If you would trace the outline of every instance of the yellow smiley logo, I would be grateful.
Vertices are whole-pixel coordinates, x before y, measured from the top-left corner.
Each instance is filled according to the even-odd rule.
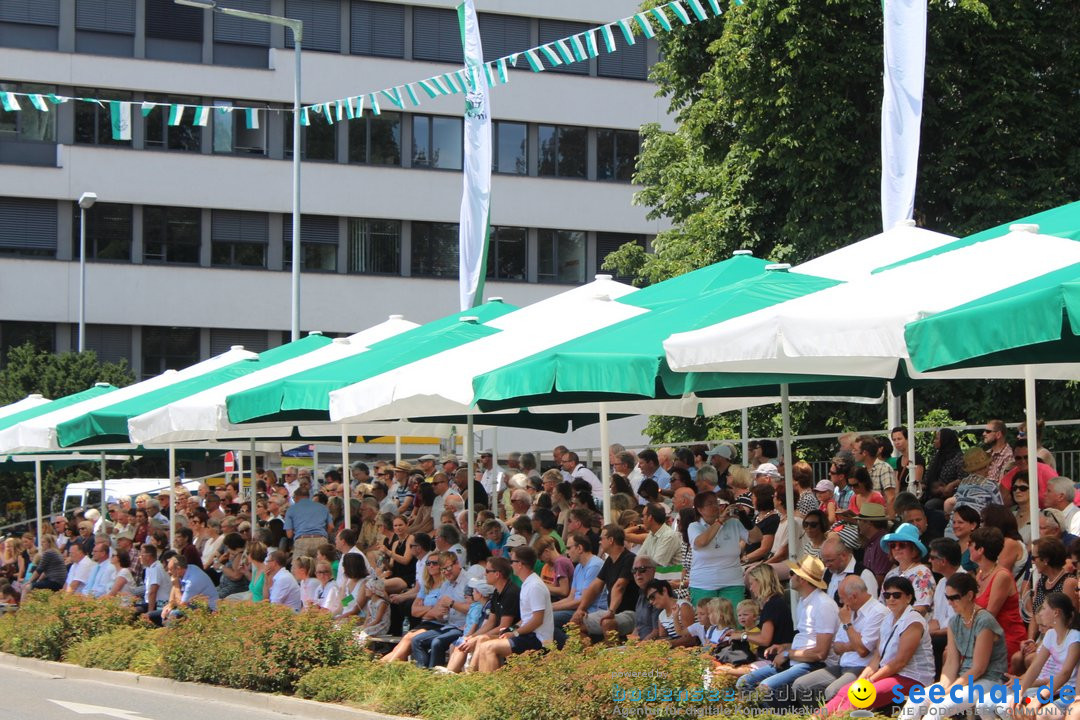
[[[847,693],[849,701],[854,707],[861,709],[869,708],[873,704],[876,699],[876,691],[873,685],[867,679],[860,679],[850,685]]]

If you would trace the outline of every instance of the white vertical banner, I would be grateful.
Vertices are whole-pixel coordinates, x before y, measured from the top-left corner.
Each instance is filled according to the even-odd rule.
[[[881,195],[883,230],[888,231],[901,221],[912,218],[917,177],[925,67],[927,20],[927,0],[884,0],[884,92],[881,129],[882,157]]]
[[[464,183],[459,226],[459,281],[460,309],[465,310],[482,303],[487,261],[488,248],[492,153],[491,138],[491,110],[487,77],[483,69],[483,54],[477,16],[473,0],[466,0],[457,7],[467,75],[464,121]]]

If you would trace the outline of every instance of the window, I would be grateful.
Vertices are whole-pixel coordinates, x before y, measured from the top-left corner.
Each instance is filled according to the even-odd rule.
[[[111,108],[107,105],[103,107],[97,103],[81,102],[74,102],[75,120],[75,140],[76,144],[131,146],[131,140],[113,140]],[[74,93],[80,97],[91,97],[106,100],[114,100],[131,101],[132,96],[130,92],[76,88]],[[136,104],[130,111],[133,115],[139,112],[139,108]]]
[[[145,148],[162,149],[190,152],[201,152],[202,127],[193,125],[194,106],[202,104],[199,99],[191,97],[176,97],[162,98],[147,98],[150,102],[163,103],[152,106],[145,116]],[[168,122],[170,111],[169,104],[185,105],[180,125],[170,126]],[[133,112],[142,112],[137,107]]]
[[[636,36],[634,45],[628,45],[625,38],[621,32],[613,32],[617,51],[610,53],[602,52],[597,59],[597,72],[598,76],[643,80],[647,79],[648,72],[647,59],[647,54],[650,41],[640,35]]]
[[[85,329],[85,349],[95,352],[99,361],[105,363],[116,363],[123,361],[130,365],[132,358],[132,338],[130,326],[86,324]],[[78,350],[78,325],[73,323],[70,327],[71,349]]]
[[[401,221],[350,218],[348,226],[348,272],[353,273],[399,275],[401,270],[400,262],[401,250]]]
[[[213,63],[220,65],[266,68],[268,63],[268,51],[271,41],[271,26],[267,23],[222,14],[212,13],[214,46]],[[235,9],[266,14],[272,14],[271,0],[230,0],[228,6]]]
[[[350,50],[352,54],[399,58],[404,58],[404,7],[388,3],[353,0],[351,7],[351,35]]]
[[[435,61],[456,64],[463,64],[464,60],[458,17],[456,11],[433,8],[413,7],[413,59]]]
[[[57,161],[56,146],[56,117],[58,113],[55,106],[45,113],[34,109],[28,97],[20,96],[18,101],[22,109],[18,111],[5,111],[0,105],[0,163],[45,166],[55,166]],[[25,93],[55,93],[55,87],[17,83],[0,82],[0,90]]]
[[[541,45],[554,42],[565,37],[583,32],[591,27],[589,24],[556,20],[540,19],[539,24],[539,41]],[[552,71],[583,75],[589,75],[590,64],[588,61],[582,61],[554,66],[544,58],[545,67]],[[553,50],[559,57],[563,59],[557,48],[553,46]]]
[[[491,62],[503,57],[532,48],[530,29],[531,19],[524,17],[485,13],[478,13],[478,22],[485,62]]]
[[[228,101],[214,101],[215,108],[212,114],[213,142],[213,153],[228,154],[266,156],[266,129],[260,122],[260,127],[248,129],[247,124],[247,113],[243,110],[230,110],[232,103]],[[291,133],[291,122],[288,127]],[[260,113],[265,117],[266,113]]]
[[[598,129],[597,134],[597,179],[602,180],[614,180],[630,182],[634,173],[637,157],[640,147],[640,137],[638,131],[624,130]]]
[[[538,263],[538,281],[554,283],[584,283],[586,278],[586,232],[577,231],[540,229],[538,233],[539,246]]]
[[[585,128],[574,127],[539,125],[540,156],[539,161],[539,176],[586,178],[586,160],[587,134]]]
[[[132,56],[134,52],[135,18],[135,0],[76,0],[75,29],[75,52],[107,55]]]
[[[463,161],[463,131],[462,118],[419,115],[413,115],[413,140],[412,163],[413,167],[422,167],[461,170]]]
[[[0,324],[0,363],[6,362],[8,354],[11,349],[30,343],[35,349],[50,353],[55,351],[55,325],[51,323],[34,322],[4,321]]]
[[[41,50],[58,50],[59,0],[3,0],[0,4],[0,46]]]
[[[130,261],[132,240],[132,205],[98,202],[86,211],[87,225],[85,240],[88,260],[122,261]],[[77,203],[73,203],[73,259],[79,259],[81,211]]]
[[[0,197],[0,255],[32,257],[55,257],[57,244],[57,206],[55,201]]]
[[[142,327],[142,371],[144,379],[156,376],[170,369],[181,369],[191,366],[199,361],[200,332],[197,328],[177,327]]]
[[[317,50],[331,52],[340,52],[341,4],[338,0],[286,0],[285,13],[287,17],[303,20],[303,32],[302,51]],[[294,48],[294,41],[291,31],[286,30],[285,44],[287,48]]]
[[[323,114],[309,111],[308,117],[311,125],[301,126],[302,160],[337,162],[337,132],[336,127],[328,122]],[[292,159],[293,139],[293,126],[290,117],[289,121],[284,123],[285,138],[284,155],[286,159]]]
[[[163,0],[146,1],[145,14],[146,58],[169,61],[199,63],[202,59],[202,44],[205,12],[198,8],[183,6]]]
[[[527,228],[509,227],[492,227],[490,231],[490,240],[487,267],[487,277],[491,279],[525,281],[527,277],[526,270],[527,246]]]
[[[349,121],[349,163],[401,166],[401,114],[394,112],[384,112],[378,116],[367,114],[363,117]]]
[[[623,244],[633,243],[645,248],[645,240],[643,236],[637,235],[609,233],[597,233],[597,271],[611,274],[618,280],[628,282],[633,278],[618,275],[612,270],[603,268],[604,262],[609,254],[620,248]]]
[[[302,271],[313,271],[336,272],[337,268],[338,236],[338,218],[327,216],[301,215],[301,239]],[[292,270],[292,215],[283,215],[283,222],[283,269]]]
[[[144,263],[198,264],[200,260],[201,230],[201,210],[193,208],[147,206],[143,208]]]
[[[459,231],[457,223],[438,223],[412,222],[411,274],[417,276],[458,277],[458,258],[459,250],[458,235]]]
[[[216,356],[227,352],[234,346],[238,345],[251,352],[261,353],[266,351],[269,347],[268,336],[266,330],[236,329],[226,329],[212,328],[210,332],[210,357]]]
[[[528,171],[527,138],[527,125],[523,123],[496,121],[492,124],[494,154],[493,159],[493,171],[500,173],[526,175]]]
[[[247,212],[215,209],[212,213],[211,230],[211,265],[217,267],[266,268],[266,255],[269,233],[269,216],[264,213]]]

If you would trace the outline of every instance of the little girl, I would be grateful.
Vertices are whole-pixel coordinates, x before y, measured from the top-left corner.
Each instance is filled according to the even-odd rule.
[[[390,619],[388,595],[385,588],[384,582],[379,572],[369,574],[364,583],[362,593],[365,610],[365,622],[361,632],[365,639],[369,636],[386,634],[389,629]],[[376,567],[380,570],[389,565],[389,557],[385,554],[379,554],[376,559]]]

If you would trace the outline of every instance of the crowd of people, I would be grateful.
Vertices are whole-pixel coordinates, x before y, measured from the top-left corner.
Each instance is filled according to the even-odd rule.
[[[887,436],[839,436],[839,449],[820,478],[806,461],[791,467],[795,501],[786,507],[783,464],[774,440],[755,441],[740,465],[733,445],[631,450],[610,447],[610,523],[601,520],[602,480],[564,446],[553,449],[554,466],[542,472],[534,454],[512,453],[500,462],[485,450],[472,471],[453,457],[422,456],[414,462],[360,464],[315,479],[306,468],[259,474],[255,527],[235,485],[167,493],[110,503],[105,517],[90,509],[70,520],[59,515],[37,548],[32,533],[0,545],[3,597],[13,605],[34,588],[125,599],[154,623],[174,623],[190,606],[216,607],[218,602],[269,602],[354,623],[358,642],[386,648],[381,662],[409,661],[440,672],[495,671],[509,655],[560,646],[572,632],[589,642],[657,642],[708,654],[713,677],[726,676],[775,708],[822,706],[827,715],[851,710],[846,688],[863,678],[875,687],[878,708],[917,685],[994,684],[1015,676],[1036,707],[1064,715],[1080,658],[1080,632],[1071,629],[1078,605],[1080,495],[1071,479],[1059,476],[1041,443],[1033,474],[1023,434],[1010,441],[1004,422],[990,420],[979,444],[964,450],[954,430],[936,432],[932,457],[910,460],[906,429],[897,427]],[[946,700],[905,703],[904,716],[950,715],[973,707],[986,717],[1010,708]],[[1038,534],[1033,543],[1028,510],[1031,492],[1038,493]],[[470,483],[475,510],[474,532],[468,532]],[[178,527],[171,547],[166,527],[171,513]],[[1052,678],[1054,695],[1037,690]],[[343,498],[343,483],[351,482],[348,507]]]

